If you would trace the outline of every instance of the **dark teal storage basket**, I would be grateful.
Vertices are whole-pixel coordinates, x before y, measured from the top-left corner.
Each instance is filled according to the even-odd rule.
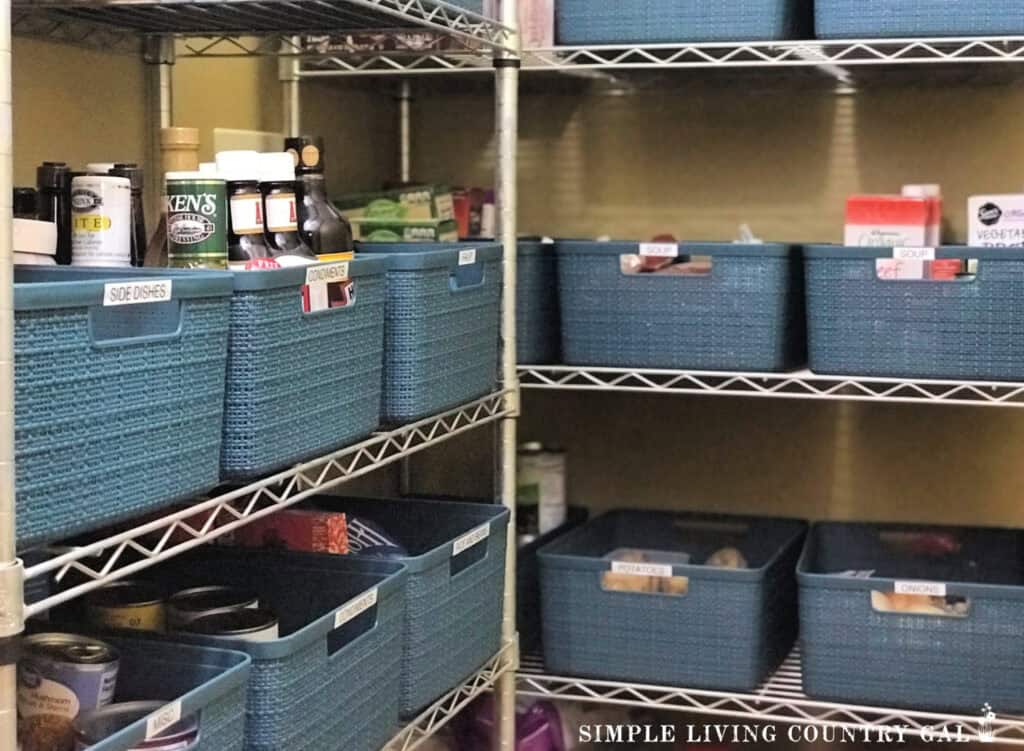
[[[558,40],[563,45],[776,40],[808,37],[811,31],[810,0],[749,0],[725,2],[709,2],[705,0],[558,0],[556,7]]]
[[[349,274],[354,283],[354,303],[345,307],[304,314],[301,291],[306,279],[306,267],[267,271],[236,272],[232,304],[221,469],[223,479],[247,479],[328,452],[368,436],[379,426],[380,414],[386,262],[380,259],[349,260]]]
[[[1024,710],[1024,532],[1013,530],[885,524],[823,523],[814,525],[799,566],[801,642],[804,689],[809,696],[835,701],[979,714],[986,703],[999,713],[1018,714]],[[947,596],[967,598],[966,614],[961,617],[878,611],[873,605],[871,592],[894,593],[898,582],[941,584]]]
[[[115,701],[164,701],[183,718],[199,715],[200,729],[199,742],[194,751],[242,751],[244,746],[246,685],[251,672],[251,659],[243,653],[217,648],[176,645],[147,640],[103,636],[104,640],[116,647],[121,655]],[[147,720],[143,718],[104,740],[89,747],[89,751],[130,751],[146,740]]]
[[[1001,380],[1024,380],[1024,309],[1019,302],[1024,296],[1024,248],[938,248],[936,258],[979,259],[977,276],[948,282],[877,279],[876,259],[892,257],[892,248],[861,248],[834,246],[807,246],[805,256],[810,369],[816,373],[917,378]]]
[[[254,660],[248,689],[245,751],[341,751],[377,751],[398,731],[398,718],[406,573],[401,564],[342,556],[239,550],[209,550],[170,561],[157,571],[158,580],[168,592],[210,584],[227,584],[255,591],[279,618],[281,638],[267,642],[216,639],[177,633],[166,638],[189,643],[222,647],[245,652]],[[374,591],[377,604],[340,623],[345,607]]]
[[[229,273],[161,270],[154,275],[137,270],[107,270],[18,268],[15,272],[15,451],[17,494],[16,515],[19,547],[52,541],[159,508],[206,491],[218,483],[231,284]],[[172,299],[166,302],[104,306],[105,284],[171,279]]]
[[[558,300],[557,258],[553,244],[521,239],[518,244],[516,321],[517,362],[523,364],[551,364],[559,361],[560,341],[560,314]]]
[[[508,511],[505,507],[482,503],[456,503],[422,500],[333,499],[325,496],[314,499],[315,506],[373,521],[407,549],[410,555],[398,559],[408,568],[408,579],[401,695],[401,715],[409,718],[467,678],[500,650]],[[454,551],[470,533],[485,530],[487,535],[458,554]]]
[[[802,521],[703,514],[623,510],[602,515],[540,550],[544,656],[547,670],[553,674],[723,690],[753,690],[782,662],[796,639],[797,610],[795,568],[807,526]],[[688,592],[683,595],[605,590],[601,577],[613,567],[604,556],[622,547],[688,553],[692,564],[671,566],[673,577],[688,577]],[[724,546],[738,547],[751,566],[738,571],[701,565],[713,552]]]
[[[500,326],[501,274],[501,247],[495,244],[468,245],[421,243],[401,244],[357,243],[358,254],[386,254],[389,260],[385,338],[383,418],[388,423],[408,422],[446,410],[490,393],[496,385]],[[467,263],[470,250],[475,250],[475,262]]]
[[[860,39],[902,37],[986,36],[1019,35],[1024,34],[1024,6],[1017,0],[815,0],[815,26],[817,37],[825,39]]]
[[[800,256],[797,250],[781,244],[737,245],[718,243],[680,245],[681,256],[712,256],[711,275],[625,274],[620,269],[620,255],[639,253],[638,243],[561,241],[557,244],[562,330],[562,353],[565,363],[575,365],[715,370],[786,371],[804,363],[804,318]]]

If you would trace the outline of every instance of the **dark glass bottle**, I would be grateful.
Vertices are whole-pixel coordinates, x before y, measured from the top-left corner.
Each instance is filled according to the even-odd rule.
[[[324,174],[323,155],[323,138],[304,136],[286,139],[285,148],[292,156],[295,166],[297,182],[297,200],[299,227],[304,239],[317,255],[351,252],[354,248],[352,230],[349,223],[328,198]]]
[[[72,176],[68,165],[63,162],[45,162],[37,168],[37,186],[39,195],[38,218],[43,221],[49,221],[57,224],[57,244],[56,259],[58,264],[67,265],[71,264],[71,212],[70,197]]]
[[[38,195],[35,188],[27,187],[15,187],[13,191],[13,216],[17,218],[36,220],[38,212]]]
[[[259,163],[260,155],[254,151],[225,151],[217,154],[218,171],[227,184],[229,209],[228,216],[228,242],[229,264],[232,268],[243,268],[251,260],[272,257],[264,233],[263,203],[259,182],[260,168]]]
[[[264,236],[273,258],[283,265],[298,265],[317,261],[316,256],[303,239],[298,227],[296,194],[297,190],[292,157],[284,152],[260,154],[261,177],[259,186],[262,198],[265,231]]]
[[[145,223],[144,190],[144,176],[143,169],[135,163],[117,163],[108,173],[113,176],[128,178],[131,184],[131,211],[132,219],[131,252],[131,265],[135,267],[143,267],[146,250],[147,236]]]

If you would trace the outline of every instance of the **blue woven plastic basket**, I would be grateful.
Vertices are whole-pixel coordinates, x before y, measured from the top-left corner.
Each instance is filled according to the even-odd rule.
[[[195,751],[242,751],[244,744],[246,686],[251,670],[251,659],[240,652],[213,648],[167,644],[146,640],[103,636],[103,640],[115,646],[121,653],[115,701],[165,701],[168,705],[160,711],[178,713],[183,718],[199,715],[200,735]],[[90,751],[130,751],[147,739],[147,718],[143,718],[100,742],[88,747]]]
[[[1024,295],[1024,248],[939,248],[937,258],[979,259],[977,276],[946,282],[877,279],[876,259],[892,257],[892,249],[809,246],[805,251],[809,354],[810,369],[818,373],[901,377],[1000,380],[1024,380],[1024,310],[1018,302]]]
[[[353,280],[354,302],[348,306],[310,313],[303,313],[301,289],[306,279],[306,268],[236,273],[232,304],[221,469],[224,479],[245,479],[327,452],[365,437],[378,427],[380,415],[386,261],[379,259],[361,259],[348,262],[349,277]]]
[[[666,274],[624,274],[620,268],[620,255],[639,253],[638,243],[606,242],[557,242],[563,360],[576,365],[727,370],[778,371],[791,369],[804,362],[804,324],[802,271],[798,251],[784,245],[691,244],[678,247],[681,255],[712,256],[712,273],[701,277]]]
[[[795,640],[797,618],[795,569],[806,527],[804,522],[688,513],[684,514],[632,510],[611,512],[587,523],[540,550],[544,661],[552,673],[713,689],[752,690],[783,660]],[[691,564],[670,566],[673,577],[688,577],[688,590],[681,595],[605,590],[602,575],[612,570],[612,562],[603,557],[623,547],[690,554]],[[740,549],[751,567],[740,571],[700,565],[715,551],[728,545]]]
[[[218,483],[231,282],[231,275],[197,271],[148,274],[133,271],[18,268],[15,272],[15,442],[18,546],[22,547],[69,536],[202,493]],[[139,280],[153,282],[158,278],[172,281],[171,301],[125,305],[104,305],[106,284]]]
[[[801,635],[804,689],[812,697],[845,702],[964,712],[974,715],[987,703],[999,713],[1024,712],[1024,536],[1019,530],[837,523],[815,524],[799,565]],[[922,582],[930,583],[929,590],[968,599],[962,617],[876,610],[871,591],[888,594],[906,590],[906,581],[920,592]]]
[[[382,244],[357,243],[357,252],[389,255],[385,341],[383,419],[390,423],[406,422],[440,412],[493,391],[497,378],[501,285],[501,250],[499,245],[405,244]]]
[[[548,364],[558,362],[560,351],[560,314],[558,300],[557,258],[552,244],[535,241],[519,241],[518,246],[517,297],[516,319],[517,323],[517,362],[524,364]]]
[[[556,4],[558,38],[561,44],[595,44],[770,40],[807,37],[810,32],[810,0],[749,0],[726,2],[708,2],[704,0],[559,0]]]
[[[218,646],[247,653],[254,660],[247,698],[246,751],[281,751],[286,748],[307,751],[376,751],[397,732],[406,574],[401,564],[339,556],[213,549],[171,561],[157,571],[167,591],[211,584],[227,584],[252,590],[279,617],[281,638],[264,643],[176,634],[166,637],[189,643]],[[357,600],[366,605],[375,598],[376,603],[363,611],[353,605]]]
[[[318,497],[315,506],[372,521],[407,549],[410,555],[398,559],[408,568],[407,604],[400,714],[410,717],[478,670],[500,647],[506,535],[509,513],[504,507],[481,503],[455,503],[413,499],[391,500],[339,499]],[[461,550],[473,533],[479,534],[479,541]]]
[[[859,39],[879,37],[929,37],[983,35],[1024,35],[1024,6],[1017,0],[815,0],[815,29],[818,37]]]

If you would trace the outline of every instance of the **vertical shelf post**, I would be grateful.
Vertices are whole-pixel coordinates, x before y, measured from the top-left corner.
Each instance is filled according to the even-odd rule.
[[[513,645],[514,665],[518,666],[515,593],[517,540],[515,512],[516,498],[516,461],[517,439],[516,421],[519,411],[519,393],[516,366],[517,171],[518,111],[518,89],[520,64],[518,25],[518,5],[516,0],[502,0],[501,23],[512,31],[512,35],[495,55],[496,84],[497,194],[500,238],[503,246],[502,350],[502,382],[507,391],[508,416],[502,419],[500,427],[500,472],[501,500],[510,510],[507,545],[502,640]],[[512,669],[500,677],[495,688],[497,713],[495,748],[499,751],[515,751],[515,673]]]
[[[16,749],[16,668],[14,639],[23,629],[23,582],[22,567],[16,556],[14,434],[14,331],[12,225],[13,144],[12,139],[12,41],[10,0],[0,0],[0,749]]]
[[[281,44],[281,52],[291,54],[279,56],[279,76],[282,86],[284,126],[283,128],[285,137],[297,137],[301,135],[301,127],[300,61],[297,53],[302,47],[302,37],[294,36]]]
[[[399,108],[399,179],[403,185],[411,183],[412,135],[411,111],[412,95],[412,85],[409,79],[403,79],[400,83],[397,97]]]

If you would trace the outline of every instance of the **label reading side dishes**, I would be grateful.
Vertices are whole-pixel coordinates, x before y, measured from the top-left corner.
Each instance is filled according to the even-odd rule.
[[[454,541],[452,549],[452,557],[456,556],[481,542],[489,537],[490,533],[490,524],[485,524],[465,534]]]
[[[648,257],[671,258],[679,257],[679,248],[678,244],[672,243],[641,243],[639,246],[639,255]]]
[[[337,611],[335,616],[334,627],[336,629],[348,622],[377,604],[378,600],[378,588],[373,588],[356,599],[351,601]]]
[[[139,281],[116,283],[108,283],[104,285],[103,306],[112,306],[155,303],[168,301],[172,299],[172,280],[164,279],[163,280]]]
[[[947,594],[947,588],[945,583],[928,582],[918,581],[896,581],[894,585],[894,593],[908,595],[922,595],[938,597],[945,597]]]
[[[611,571],[616,573],[639,576],[645,576],[663,578],[671,578],[673,575],[671,566],[663,564],[642,563],[621,561],[613,561],[611,565]]]
[[[476,263],[477,253],[476,248],[459,250],[458,264],[459,266],[470,265]]]
[[[893,247],[893,259],[910,260],[918,260],[922,261],[935,259],[935,248],[931,247]]]
[[[171,726],[180,721],[182,717],[182,706],[180,700],[167,705],[148,717],[146,723],[146,740],[152,739],[164,732]]]
[[[307,267],[306,274],[306,284],[337,282],[349,280],[349,261],[340,262],[316,264]]]

